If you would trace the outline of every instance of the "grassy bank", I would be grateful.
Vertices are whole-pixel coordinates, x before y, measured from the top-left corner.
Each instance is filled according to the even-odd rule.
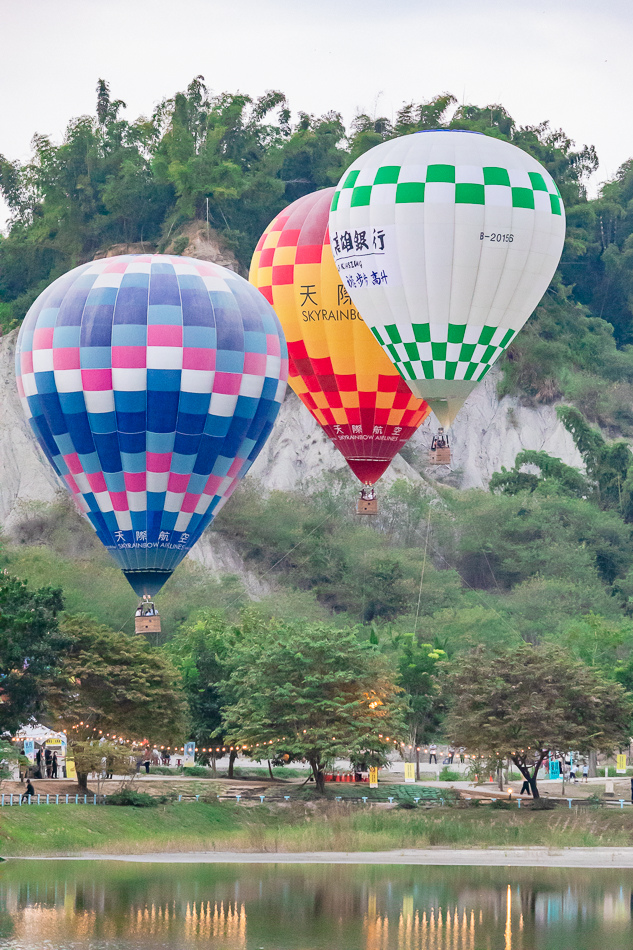
[[[322,850],[365,851],[437,846],[463,848],[546,846],[551,847],[633,846],[633,820],[626,812],[586,809],[569,811],[565,808],[542,812],[492,810],[490,806],[469,809],[439,808],[428,810],[379,809],[345,804],[310,806],[296,802],[283,807],[241,806],[225,803],[191,802],[146,809],[88,806],[45,806],[3,810],[0,816],[0,854],[11,856],[77,853],[86,850],[107,853],[141,853],[155,851],[188,851],[217,850],[285,852]]]

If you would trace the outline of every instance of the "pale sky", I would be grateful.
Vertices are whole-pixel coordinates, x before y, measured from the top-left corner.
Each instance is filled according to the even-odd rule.
[[[349,121],[357,111],[392,117],[403,103],[428,99],[446,90],[475,105],[502,103],[519,124],[534,124],[549,118],[553,127],[561,127],[579,144],[595,144],[601,163],[592,191],[633,154],[630,95],[633,36],[633,7],[629,0],[440,0],[221,0],[0,0],[0,153],[11,159],[28,159],[31,136],[38,131],[60,141],[69,118],[94,111],[96,81],[101,76],[110,82],[112,95],[128,103],[127,117],[149,113],[160,99],[186,87],[194,76],[202,73],[211,92],[239,91],[256,96],[271,88],[283,90],[295,115],[300,110],[319,114],[335,108]]]

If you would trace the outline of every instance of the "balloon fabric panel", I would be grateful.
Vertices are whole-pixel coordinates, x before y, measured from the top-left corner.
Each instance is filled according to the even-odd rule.
[[[416,394],[461,404],[477,382],[483,378],[521,328],[544,294],[560,259],[565,233],[565,216],[560,193],[548,172],[526,152],[494,137],[463,131],[434,131],[402,136],[372,148],[351,165],[337,186],[330,215],[332,246],[342,280],[380,344]]]
[[[17,384],[25,412],[46,456],[138,594],[154,594],[187,553],[245,475],[269,435],[285,391],[288,351],[275,313],[247,282],[227,269],[203,261],[158,255],[134,255],[102,259],[80,266],[52,284],[31,306],[20,331],[16,352]]]
[[[376,344],[338,275],[329,244],[328,215],[334,189],[329,188],[300,198],[276,217],[260,239],[252,260],[250,278],[276,310],[288,341],[290,385],[348,462],[362,483],[372,484],[382,475],[394,457],[429,413],[428,405],[412,395],[391,363]]]

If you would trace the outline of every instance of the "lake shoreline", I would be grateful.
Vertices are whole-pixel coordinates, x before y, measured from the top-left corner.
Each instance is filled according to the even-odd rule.
[[[108,853],[88,852],[58,856],[49,854],[4,858],[9,861],[98,861],[143,863],[291,864],[385,865],[564,868],[607,869],[633,869],[633,848],[601,848],[597,847],[553,849],[534,847],[530,848],[485,849],[404,849],[396,851],[362,852],[244,852],[216,851],[160,852],[122,855]]]
[[[152,808],[112,807],[67,804],[3,809],[0,818],[0,854],[4,857],[64,858],[108,860],[165,861],[358,863],[497,864],[521,863],[547,867],[556,854],[585,867],[633,867],[633,827],[630,814],[624,810],[554,808],[542,811],[502,807],[366,808],[344,803],[285,802],[273,805],[194,801],[162,804]]]

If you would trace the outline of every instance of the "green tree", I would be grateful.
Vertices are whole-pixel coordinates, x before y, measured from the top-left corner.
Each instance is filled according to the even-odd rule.
[[[0,739],[0,785],[4,781],[13,777],[15,767],[20,765],[20,768],[25,770],[30,764],[29,759],[16,749],[11,742],[4,739]]]
[[[633,456],[627,443],[622,440],[608,442],[598,430],[591,426],[575,407],[563,406],[557,410],[558,416],[572,436],[585,464],[589,476],[594,484],[598,503],[603,507],[618,510],[627,521],[633,520]]]
[[[610,620],[590,612],[584,616],[577,617],[569,622],[556,639],[557,643],[590,666],[599,669],[604,675],[611,677],[616,669],[633,650],[633,624],[630,619]]]
[[[66,730],[71,744],[75,740],[84,742],[101,737],[169,744],[173,745],[180,741],[186,730],[185,708],[178,675],[174,667],[163,653],[148,646],[144,639],[114,631],[85,615],[66,615],[60,626],[67,643],[56,675],[48,684],[47,699],[51,724]],[[78,772],[79,783],[85,788],[87,775]]]
[[[414,634],[406,634],[399,637],[400,653],[398,660],[398,685],[404,690],[405,714],[409,732],[409,740],[416,752],[415,756],[417,777],[419,781],[419,759],[418,748],[419,744],[428,742],[438,732],[443,712],[443,702],[437,678],[437,665],[447,659],[445,651],[428,643],[419,643]]]
[[[545,758],[560,751],[575,750],[584,755],[597,750],[609,753],[628,744],[633,706],[630,695],[620,686],[558,648],[549,645],[531,646],[526,644],[517,648],[502,650],[493,655],[478,649],[462,656],[446,678],[450,706],[445,728],[452,741],[468,748],[471,753],[484,759],[511,759],[528,782],[535,798],[539,797],[537,784],[538,772]]]
[[[96,776],[97,788],[97,794],[101,795],[102,781],[109,774],[133,778],[136,773],[136,756],[133,747],[121,743],[90,739],[81,741],[75,740],[71,748],[80,787],[87,788],[87,776],[92,773]]]
[[[516,494],[521,491],[532,491],[539,490],[545,493],[560,493],[569,494],[575,497],[586,497],[591,491],[591,485],[583,475],[576,469],[542,451],[524,450],[517,454],[513,468],[510,472],[504,467],[498,472],[493,473],[489,483],[489,491],[494,492],[502,491],[507,494]],[[540,471],[540,475],[522,471],[524,465],[536,466]]]
[[[58,616],[63,606],[61,590],[49,587],[31,589],[27,583],[2,571],[0,575],[0,732],[13,733],[20,725],[41,717],[47,703],[47,683],[58,664],[68,639],[59,631]]]
[[[230,674],[233,667],[233,652],[236,636],[233,626],[228,623],[221,611],[201,610],[187,623],[183,624],[176,635],[167,646],[167,650],[174,660],[181,673],[184,695],[188,704],[190,728],[189,738],[194,740],[199,749],[210,747],[209,757],[215,770],[216,748],[226,745],[221,711]],[[229,756],[229,778],[233,777],[233,766],[238,754],[234,747]]]
[[[384,656],[372,645],[359,642],[355,635],[320,623],[296,624],[266,621],[252,613],[245,616],[233,659],[234,664],[223,714],[227,736],[237,745],[248,748],[253,757],[287,756],[289,760],[307,758],[318,789],[324,791],[324,770],[336,757],[349,756],[356,762],[382,762],[393,741],[405,734],[401,701],[393,672]]]

